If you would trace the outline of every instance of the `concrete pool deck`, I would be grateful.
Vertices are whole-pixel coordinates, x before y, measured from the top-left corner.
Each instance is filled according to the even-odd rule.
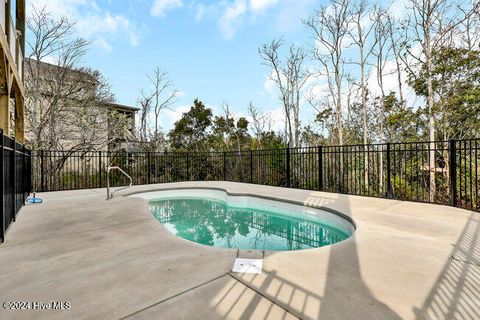
[[[110,201],[105,201],[106,189],[68,191],[38,194],[45,202],[40,205],[30,205],[23,208],[8,232],[5,243],[0,245],[0,302],[22,301],[33,302],[70,302],[69,310],[6,310],[0,306],[0,319],[296,319],[480,319],[480,214],[451,207],[228,182],[188,182],[134,187],[123,193],[183,187],[219,187],[233,193],[249,193],[300,202],[310,206],[332,208],[352,218],[358,227],[353,237],[334,245],[310,250],[286,252],[267,252],[264,257],[262,274],[235,274],[230,271],[238,251],[204,246],[175,237],[150,215],[146,201],[139,198],[118,196]]]

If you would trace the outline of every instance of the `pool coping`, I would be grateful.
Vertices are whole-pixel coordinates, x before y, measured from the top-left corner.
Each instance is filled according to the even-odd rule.
[[[293,200],[280,198],[272,196],[268,196],[255,194],[246,192],[232,192],[225,188],[213,187],[175,187],[171,188],[166,188],[154,189],[147,191],[137,191],[130,193],[122,194],[123,197],[133,196],[137,194],[154,192],[172,190],[186,190],[190,189],[213,190],[225,192],[228,196],[244,196],[269,200],[283,202],[300,206],[323,210],[329,212],[338,216],[348,221],[353,227],[355,232],[357,226],[354,220],[349,216],[345,214],[338,210],[323,206],[314,206],[306,204],[300,201]]]

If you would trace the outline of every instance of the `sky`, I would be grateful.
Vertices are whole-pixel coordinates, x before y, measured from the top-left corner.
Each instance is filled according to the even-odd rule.
[[[180,93],[175,104],[162,115],[161,123],[164,130],[170,129],[172,125],[189,107],[196,97],[214,109],[214,113],[221,114],[223,102],[228,102],[233,112],[238,116],[246,115],[246,110],[250,101],[266,112],[272,112],[275,128],[280,130],[284,125],[277,92],[268,80],[269,69],[263,65],[257,47],[283,35],[286,43],[304,44],[311,41],[309,32],[300,19],[310,16],[323,0],[229,0],[217,1],[195,0],[27,0],[27,5],[44,6],[56,17],[65,16],[76,22],[75,35],[89,39],[92,44],[82,64],[99,70],[110,82],[118,103],[137,107],[140,89],[147,86],[146,74],[152,72],[156,66],[166,71]],[[313,115],[313,110],[305,115],[305,125]]]

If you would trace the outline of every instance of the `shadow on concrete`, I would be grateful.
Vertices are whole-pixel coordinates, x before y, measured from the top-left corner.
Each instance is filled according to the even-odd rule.
[[[472,212],[458,241],[454,244],[450,258],[442,270],[435,284],[429,294],[422,307],[414,309],[415,314],[418,319],[469,319],[476,320],[480,319],[480,214]]]
[[[299,286],[290,281],[278,276],[276,271],[264,271],[262,276],[256,275],[247,281],[234,275],[231,276],[241,283],[261,293],[263,295],[256,295],[249,304],[256,305],[264,297],[274,302],[282,308],[286,310],[291,314],[302,319],[306,319],[307,306],[319,306],[322,300],[322,296]],[[250,309],[246,309],[240,318],[243,319],[252,319],[254,308]],[[277,294],[273,295],[268,293],[270,286],[274,286]],[[262,277],[261,284],[259,287],[250,285],[258,281],[258,280]],[[265,319],[269,318],[272,304],[265,314],[264,320]],[[295,300],[301,307],[293,307],[289,305]],[[280,294],[288,291],[288,294],[280,296]]]
[[[340,250],[334,246],[330,254],[328,272],[326,278],[325,290],[322,298],[320,312],[317,319],[402,319],[390,307],[375,297],[362,279],[361,270],[357,253],[357,248],[353,240],[349,246],[345,247]]]
[[[401,317],[397,314],[386,304],[374,297],[370,290],[363,280],[360,265],[357,248],[356,241],[348,241],[348,244],[342,245],[333,245],[330,250],[328,269],[325,281],[325,287],[319,313],[317,319],[401,319]],[[341,202],[338,207],[343,207],[342,212],[351,216],[351,207],[347,197],[339,197],[339,199],[330,199],[330,206],[339,201]],[[329,204],[321,203],[320,204],[328,207]]]
[[[324,292],[314,292],[305,287],[301,287],[293,281],[280,276],[274,269],[270,271],[264,270],[262,275],[246,276],[231,274],[232,277],[261,294],[250,301],[250,307],[241,314],[240,319],[250,319],[255,306],[263,296],[274,302],[292,314],[302,319],[402,319],[394,311],[381,301],[375,298],[363,280],[355,241],[349,241],[340,245],[333,245],[330,249],[326,278],[315,274],[309,275],[312,281],[324,281]],[[342,197],[338,199],[329,199],[312,195],[304,203],[313,206],[322,206],[327,207],[338,201],[349,201]],[[348,208],[344,212],[349,214],[349,204],[342,203],[341,207]],[[267,319],[269,315],[268,311],[262,319]],[[325,255],[318,258],[325,259]],[[219,304],[224,299],[220,299]]]
[[[236,297],[235,302],[230,305],[228,309],[223,316],[226,318],[228,318],[238,302],[238,301],[242,300],[242,296],[247,293],[247,291],[252,289],[248,284],[236,277],[232,276],[236,281],[225,293],[218,301],[215,305],[216,309],[220,304],[224,303],[226,297],[231,294],[234,290],[235,286],[242,285],[243,289]],[[261,301],[265,297],[270,300],[273,298],[267,295],[263,295],[255,294],[249,303],[249,306],[244,308],[244,310],[241,315],[236,314],[234,318],[243,319],[253,319],[255,318],[254,314]],[[271,303],[267,310],[262,312],[264,314],[262,319],[272,319],[273,315],[271,313],[275,304]],[[255,290],[256,291],[258,290],[262,291],[266,290],[270,286],[270,282],[274,277],[270,277],[265,280],[260,287]],[[289,311],[283,314],[283,317],[280,319],[285,319],[289,317]]]

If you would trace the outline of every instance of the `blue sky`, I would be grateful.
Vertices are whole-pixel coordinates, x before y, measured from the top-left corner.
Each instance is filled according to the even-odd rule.
[[[162,118],[162,126],[168,130],[173,122],[197,97],[220,113],[222,101],[228,102],[235,113],[243,116],[250,100],[265,111],[273,111],[277,128],[282,128],[280,107],[275,89],[270,87],[266,81],[269,70],[263,65],[256,49],[262,44],[284,34],[286,42],[302,44],[309,42],[309,33],[300,21],[301,17],[308,17],[321,2],[313,0],[236,0],[214,1],[184,0],[98,0],[94,1],[80,0],[29,0],[37,6],[45,5],[55,16],[65,16],[77,21],[76,34],[92,41],[92,47],[83,62],[85,66],[96,68],[106,76],[110,83],[119,103],[135,106],[139,95],[139,89],[146,86],[146,74],[158,66],[168,72],[176,87],[181,93],[171,111],[166,111]]]

